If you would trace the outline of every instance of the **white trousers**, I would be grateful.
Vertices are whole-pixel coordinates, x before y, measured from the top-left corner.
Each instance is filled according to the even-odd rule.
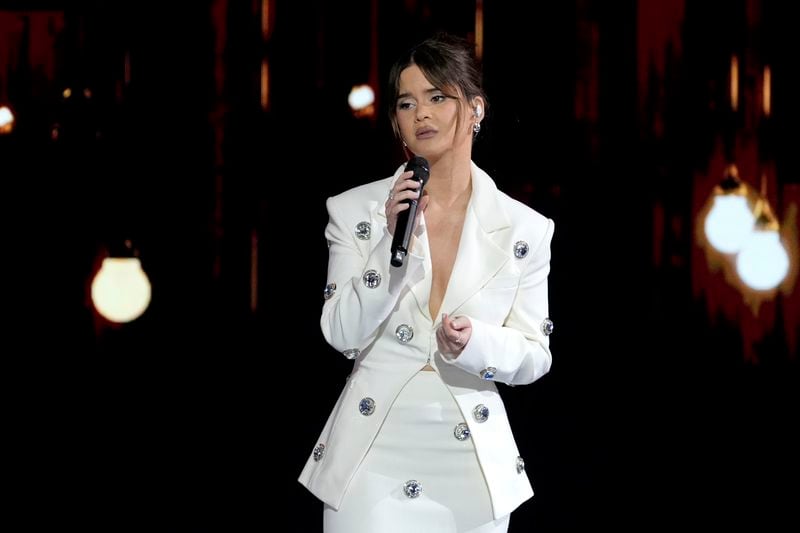
[[[454,399],[435,371],[420,371],[404,388],[396,399],[367,455],[354,476],[338,512],[326,505],[323,513],[324,533],[507,533],[509,516],[494,521],[488,490],[470,437],[460,442],[454,435],[455,426],[464,421]],[[404,484],[415,479],[421,487],[421,493],[412,499],[404,492]]]

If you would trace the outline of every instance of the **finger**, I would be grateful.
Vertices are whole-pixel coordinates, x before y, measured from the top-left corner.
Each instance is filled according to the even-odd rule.
[[[442,349],[442,351],[447,351],[449,348],[449,342],[447,338],[442,329],[437,330],[437,339],[439,344]]]
[[[395,182],[392,187],[395,192],[411,187],[419,183],[415,180],[410,179],[415,175],[412,171],[408,171],[401,174]]]
[[[396,204],[390,208],[390,214],[394,217],[395,217],[401,212],[410,208],[410,205],[406,203],[400,203]]]
[[[421,187],[421,183],[419,179],[414,179],[410,177],[410,178],[404,180],[397,184],[398,190],[406,190],[404,189],[413,190],[417,190]]]

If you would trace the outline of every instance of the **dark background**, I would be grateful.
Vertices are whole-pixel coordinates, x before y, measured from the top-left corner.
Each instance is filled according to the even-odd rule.
[[[19,117],[13,134],[0,137],[9,246],[10,342],[4,365],[9,508],[31,531],[52,525],[89,530],[207,531],[260,530],[320,531],[322,505],[295,482],[352,364],[325,344],[318,328],[326,261],[324,199],[354,185],[389,175],[403,160],[382,107],[373,120],[355,118],[345,104],[350,87],[376,77],[381,86],[397,53],[439,28],[474,39],[476,3],[435,0],[379,2],[348,2],[220,1],[192,2],[0,2],[1,89]],[[711,162],[719,142],[728,161],[736,160],[741,138],[756,146],[754,162],[775,168],[773,199],[797,190],[800,172],[795,156],[798,86],[789,73],[796,58],[787,9],[771,1],[585,2],[482,2],[485,87],[491,104],[473,157],[505,191],[556,221],[550,287],[554,363],[551,373],[532,386],[501,389],[537,495],[512,515],[511,531],[637,530],[741,527],[761,531],[797,529],[798,475],[798,290],[789,284],[763,305],[772,312],[752,317],[738,291],[721,292],[723,314],[697,286],[710,279],[692,236],[698,176],[716,173]],[[105,323],[92,308],[86,290],[105,252],[124,237],[134,239],[153,286],[153,301],[144,316],[122,327]],[[753,120],[752,97],[736,112],[726,111],[727,70],[732,52],[743,58],[742,95],[755,95],[753,72],[768,62],[773,68],[774,113],[769,121]],[[271,66],[269,109],[260,107],[259,68],[265,58]],[[660,13],[681,13],[672,39],[661,37],[671,21]],[[272,11],[271,34],[261,34],[264,4]],[[748,321],[763,325],[755,338],[743,332]],[[78,96],[63,98],[67,86]]]

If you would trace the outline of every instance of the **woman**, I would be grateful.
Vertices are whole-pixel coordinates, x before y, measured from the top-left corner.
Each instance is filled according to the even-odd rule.
[[[393,176],[357,187],[327,200],[329,261],[321,326],[327,342],[354,362],[354,369],[300,477],[300,482],[325,503],[323,520],[326,533],[449,532],[494,533],[507,531],[510,512],[533,495],[495,381],[513,385],[532,383],[550,369],[547,278],[553,222],[497,190],[491,178],[471,161],[472,143],[480,128],[487,104],[470,45],[459,39],[441,34],[412,48],[392,66],[389,83],[390,116],[395,131],[408,152],[428,161],[430,176],[419,199],[419,182],[401,166]],[[391,244],[400,213],[408,209],[410,199],[419,202],[408,256],[401,267],[390,266]]]

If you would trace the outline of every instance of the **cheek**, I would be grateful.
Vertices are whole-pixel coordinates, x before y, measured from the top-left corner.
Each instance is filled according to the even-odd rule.
[[[413,117],[410,117],[407,113],[402,115],[398,115],[397,118],[398,129],[405,135],[413,133]]]
[[[460,133],[461,127],[463,124],[459,125],[458,116],[454,114],[449,120],[448,124],[448,128],[450,132],[452,132],[454,136],[458,133]]]

